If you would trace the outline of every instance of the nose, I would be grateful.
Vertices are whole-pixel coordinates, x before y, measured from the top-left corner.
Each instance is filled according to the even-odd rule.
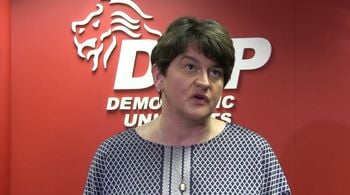
[[[204,72],[200,74],[199,73],[195,81],[196,85],[205,89],[209,88],[210,84],[209,78],[206,72]]]

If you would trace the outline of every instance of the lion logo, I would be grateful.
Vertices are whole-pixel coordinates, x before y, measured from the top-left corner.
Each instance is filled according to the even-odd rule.
[[[101,21],[106,21],[101,19],[102,15],[106,15],[104,6],[100,3],[96,4],[97,10],[88,14],[85,19],[71,22],[71,30],[73,31],[74,35],[73,41],[77,49],[77,53],[79,57],[87,61],[92,60],[92,71],[94,72],[98,69],[101,56],[104,69],[107,69],[108,63],[109,60],[118,43],[118,36],[124,36],[134,39],[142,38],[141,27],[146,32],[153,36],[161,37],[162,33],[158,30],[152,28],[145,23],[153,19],[153,16],[145,14],[135,2],[128,0],[109,0],[110,7],[114,4],[118,9],[109,14],[108,20],[110,23],[104,26]],[[94,29],[94,30],[102,33],[96,37],[89,37],[85,40],[80,41],[87,29]],[[133,17],[125,11],[120,10],[126,7],[135,15]]]

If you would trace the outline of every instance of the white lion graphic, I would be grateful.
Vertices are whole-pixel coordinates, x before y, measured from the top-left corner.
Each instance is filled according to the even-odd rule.
[[[108,60],[113,52],[117,45],[117,40],[116,36],[117,32],[123,33],[128,36],[134,39],[141,38],[142,34],[135,32],[142,27],[150,34],[155,35],[159,37],[162,35],[160,31],[154,29],[148,26],[145,22],[150,20],[154,17],[144,13],[134,1],[128,0],[110,0],[109,3],[111,5],[125,5],[129,7],[136,12],[142,21],[131,17],[126,13],[122,11],[118,10],[115,11],[110,14],[111,20],[108,30],[105,31],[100,34],[99,37],[94,37],[80,42],[78,37],[83,34],[89,24],[93,26],[91,27],[98,30],[101,25],[101,21],[100,17],[104,11],[104,8],[102,4],[96,4],[97,10],[90,13],[88,15],[84,20],[77,21],[73,21],[71,25],[71,29],[74,33],[74,43],[77,48],[78,56],[88,61],[92,58],[93,60],[92,71],[96,71],[99,65],[99,58],[102,53],[103,57],[103,65],[104,69],[107,69]],[[105,41],[110,36],[112,40],[109,45],[104,45]],[[83,51],[87,51],[85,55]],[[98,40],[100,41],[98,45]]]

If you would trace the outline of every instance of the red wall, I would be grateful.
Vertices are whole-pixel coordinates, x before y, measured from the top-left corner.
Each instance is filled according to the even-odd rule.
[[[10,0],[5,0],[0,2],[0,24],[1,28],[0,33],[0,41],[1,45],[0,50],[0,194],[9,194],[10,160]]]
[[[249,1],[206,1],[194,0],[164,1],[156,0],[144,2],[134,0],[143,10],[154,17],[151,26],[163,31],[168,23],[178,16],[191,15],[201,18],[214,18],[226,26],[234,38],[264,37],[272,44],[272,54],[266,65],[257,70],[241,71],[237,90],[224,90],[224,95],[235,95],[235,107],[227,111],[233,115],[234,122],[252,128],[270,141],[284,169],[294,194],[349,194],[350,158],[348,154],[350,129],[349,114],[350,107],[349,98],[350,68],[349,64],[350,46],[350,2],[339,0],[328,1],[276,0],[266,2],[257,0]],[[1,54],[0,139],[0,194],[81,194],[91,159],[99,143],[105,138],[124,129],[123,120],[127,111],[106,111],[107,97],[144,96],[157,96],[153,88],[138,90],[113,90],[118,52],[111,57],[112,62],[105,71],[102,66],[95,72],[91,72],[91,63],[83,60],[77,55],[70,26],[73,21],[83,19],[92,11],[96,10],[96,3],[102,3],[97,0],[80,0],[72,1],[17,0],[1,2],[0,23],[6,30],[0,30],[1,43],[5,44],[0,49]],[[95,35],[97,31],[88,31],[84,36]],[[144,56],[136,62],[143,65],[145,61]],[[138,66],[137,71],[142,74],[144,67]],[[11,11],[11,32],[9,25],[10,9]]]
[[[350,105],[349,101],[350,93],[349,87],[350,77],[349,57],[350,53],[350,5],[348,1],[297,1],[295,19],[295,56],[294,60],[295,66],[295,132],[294,136],[296,156],[295,160],[296,182],[295,192],[299,194],[350,194],[348,175],[350,175],[350,157],[349,152],[350,144],[349,140],[350,136]]]

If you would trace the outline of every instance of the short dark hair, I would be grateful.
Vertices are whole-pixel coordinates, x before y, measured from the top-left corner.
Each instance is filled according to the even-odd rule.
[[[164,34],[159,39],[157,44],[154,48],[151,55],[151,64],[155,64],[159,67],[161,74],[166,75],[167,70],[169,65],[179,54],[184,53],[189,45],[194,45],[196,49],[208,58],[214,61],[223,68],[224,74],[224,87],[227,83],[231,76],[235,59],[234,53],[235,53],[232,40],[229,35],[228,31],[220,24],[214,20],[204,20],[200,21],[192,17],[181,17],[172,22],[168,27]]]

